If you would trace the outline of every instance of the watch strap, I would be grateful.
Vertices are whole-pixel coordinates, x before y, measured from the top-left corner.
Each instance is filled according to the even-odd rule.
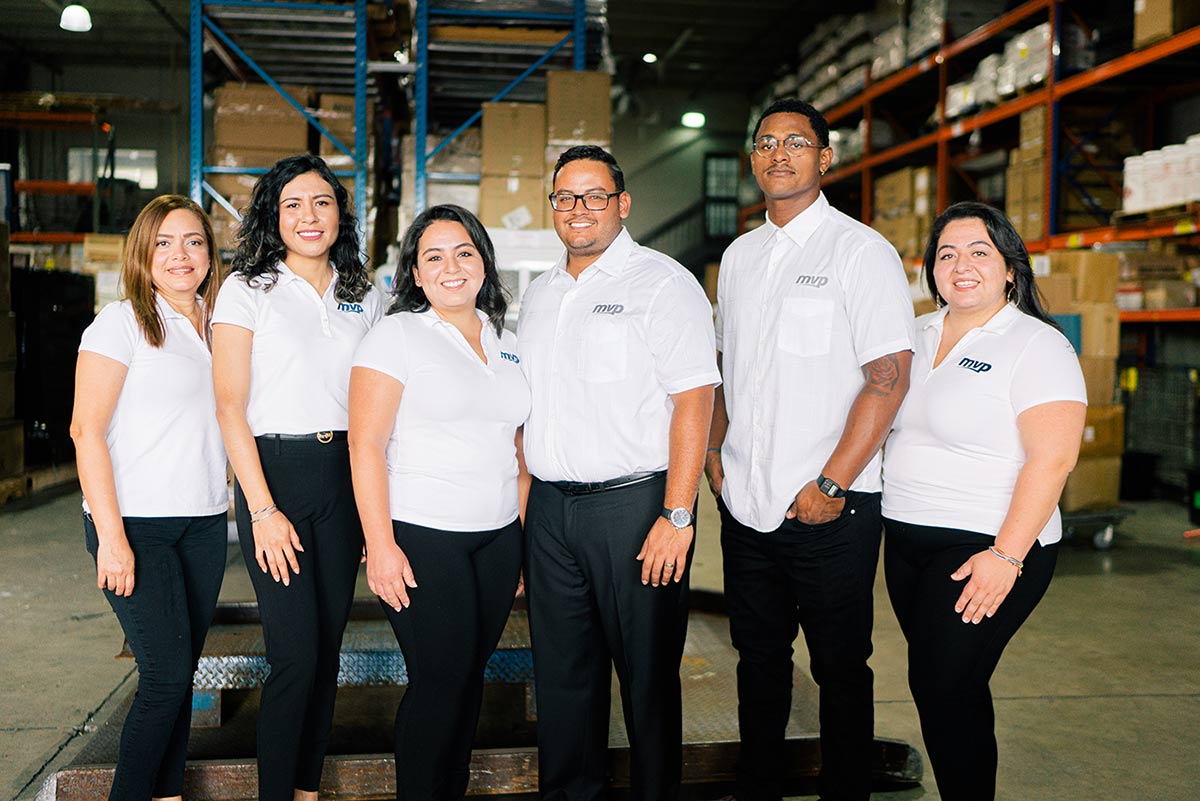
[[[846,490],[831,479],[819,473],[816,482],[819,490],[828,497],[833,498],[840,498],[846,496]]]

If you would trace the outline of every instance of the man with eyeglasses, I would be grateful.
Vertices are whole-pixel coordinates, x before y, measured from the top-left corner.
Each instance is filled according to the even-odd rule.
[[[556,266],[534,280],[522,299],[518,333],[519,354],[532,390],[532,411],[524,429],[524,456],[533,479],[525,517],[526,555],[525,575],[537,689],[540,793],[546,799],[592,799],[606,796],[611,670],[616,665],[631,752],[633,797],[649,800],[675,800],[680,789],[682,728],[679,669],[687,623],[687,570],[693,547],[693,519],[717,374],[711,307],[695,278],[675,260],[636,243],[622,225],[632,202],[616,159],[598,146],[577,146],[562,153],[555,167],[551,202],[556,232],[567,250]]]
[[[756,126],[749,166],[766,199],[766,223],[736,239],[724,254],[718,278],[717,344],[724,384],[717,390],[705,468],[721,514],[724,587],[733,644],[739,653],[738,680],[740,748],[735,795],[738,801],[776,801],[781,797],[785,735],[792,695],[792,643],[801,628],[808,646],[812,677],[819,687],[821,755],[820,791],[823,801],[860,801],[870,796],[873,737],[873,674],[866,661],[871,654],[872,594],[882,529],[880,450],[906,392],[914,338],[912,306],[903,268],[895,249],[875,231],[832,208],[821,192],[821,181],[833,159],[826,120],[813,107],[798,100],[779,100],[765,109]]]

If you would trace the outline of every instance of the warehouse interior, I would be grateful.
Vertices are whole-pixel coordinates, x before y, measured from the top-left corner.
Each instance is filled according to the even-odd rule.
[[[125,234],[137,213],[156,194],[181,193],[204,203],[226,261],[253,183],[279,157],[305,151],[324,157],[350,191],[360,220],[360,240],[378,288],[389,288],[399,238],[419,210],[448,201],[477,213],[493,237],[514,323],[525,286],[561,256],[545,195],[554,160],[571,143],[602,144],[621,162],[634,207],[626,225],[635,241],[670,255],[695,274],[715,304],[720,255],[736,236],[763,223],[765,205],[746,162],[756,116],[777,97],[808,99],[828,118],[835,161],[822,186],[833,206],[873,227],[894,245],[909,273],[915,314],[934,309],[920,266],[932,218],[952,203],[975,198],[1003,209],[1027,244],[1041,297],[1077,350],[1090,404],[1081,453],[1060,503],[1069,535],[1047,598],[1010,646],[992,683],[1000,748],[999,797],[1009,799],[1195,799],[1200,766],[1186,749],[1200,715],[1200,541],[1184,534],[1200,525],[1200,9],[1193,0],[476,0],[0,0],[0,401],[0,773],[6,798],[52,801],[101,797],[110,779],[116,734],[137,678],[84,547],[70,421],[78,340],[99,309],[117,299]],[[719,522],[709,489],[701,486],[690,633],[683,666],[689,798],[718,799],[730,790],[736,726],[732,651],[722,614]],[[939,799],[906,680],[906,649],[879,575],[875,598],[876,798]],[[323,795],[350,799],[389,796],[387,724],[402,686],[344,688]],[[254,687],[248,685],[213,691],[206,725],[194,731],[186,799],[252,798]],[[535,708],[528,680],[490,686],[473,769],[472,794],[535,798],[537,772],[528,768]],[[788,734],[796,761],[785,768],[794,798],[816,798],[816,700],[802,638],[796,643],[796,692]],[[253,595],[237,545],[230,544],[219,623],[254,628]],[[613,788],[618,797],[629,782],[622,727],[613,725]],[[356,596],[364,628],[379,620],[361,575]]]

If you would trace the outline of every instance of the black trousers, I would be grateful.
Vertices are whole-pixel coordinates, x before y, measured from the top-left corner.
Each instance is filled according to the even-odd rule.
[[[105,597],[115,613],[137,662],[139,678],[135,698],[123,725],[116,768],[109,798],[113,801],[146,801],[153,797],[169,797],[181,794],[191,716],[193,676],[215,609],[224,574],[227,526],[225,513],[203,517],[123,518],[125,533],[135,556],[135,588],[127,598],[104,589]],[[91,516],[84,513],[85,545],[95,561],[98,549],[98,535]]]
[[[409,560],[418,586],[408,590],[412,605],[400,612],[383,604],[405,657],[409,681],[395,720],[396,787],[398,801],[459,801],[468,790],[470,753],[481,707],[485,666],[500,639],[513,604],[522,561],[522,532],[518,521],[496,530],[477,532],[447,532],[393,520],[394,538]]]
[[[266,655],[270,671],[262,691],[257,729],[259,801],[292,801],[294,790],[318,791],[333,713],[342,637],[351,608],[363,541],[352,488],[347,442],[281,441],[267,435],[256,438],[262,468],[274,502],[293,525],[305,550],[297,553],[301,573],[292,575],[289,587],[261,571],[255,558],[253,533],[246,499],[239,485],[235,485],[235,510],[242,553],[253,584],[263,624]]]
[[[679,669],[686,632],[688,579],[658,588],[640,583],[642,563],[635,558],[664,505],[665,476],[638,484],[587,495],[569,495],[542,481],[533,480],[526,517],[526,580],[537,692],[540,793],[544,799],[584,801],[606,797],[611,671],[616,666],[632,759],[632,798],[648,801],[676,799],[680,789],[682,725]]]
[[[857,801],[869,798],[873,747],[873,673],[868,665],[873,621],[872,593],[881,537],[880,494],[849,492],[842,514],[832,522],[810,526],[789,519],[773,532],[761,533],[741,524],[720,504],[725,593],[732,641],[739,654],[737,677],[740,740],[736,795],[739,801],[776,801],[781,798],[785,735],[792,699],[793,641],[802,628],[810,654],[810,672],[819,689],[822,764],[819,781],[822,800]]]
[[[908,644],[909,684],[918,710],[925,744],[941,797],[947,801],[988,801],[995,797],[997,758],[993,709],[989,682],[1005,647],[1045,594],[1055,567],[1058,547],[1035,544],[1025,558],[1023,572],[994,616],[975,624],[965,624],[953,607],[967,581],[952,581],[951,574],[971,557],[995,543],[992,536],[962,530],[909,524],[887,519],[886,524],[885,573],[890,599]]]

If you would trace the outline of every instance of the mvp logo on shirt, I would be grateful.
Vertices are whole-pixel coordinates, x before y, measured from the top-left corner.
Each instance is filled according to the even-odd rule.
[[[338,311],[357,313],[364,313],[364,309],[362,305],[358,303],[340,303],[336,306]]]
[[[813,275],[800,275],[797,279],[795,283],[799,285],[810,286],[815,288],[819,288],[825,286],[829,280],[827,276]]]
[[[971,358],[964,357],[959,363],[958,366],[971,370],[977,373],[981,373],[986,372],[992,369],[992,365],[988,363],[971,359]]]
[[[500,354],[501,358],[519,364],[520,360],[518,356],[514,354],[501,351]]]
[[[595,314],[611,314],[615,315],[623,312],[624,308],[623,304],[598,304],[593,308],[592,313]]]

